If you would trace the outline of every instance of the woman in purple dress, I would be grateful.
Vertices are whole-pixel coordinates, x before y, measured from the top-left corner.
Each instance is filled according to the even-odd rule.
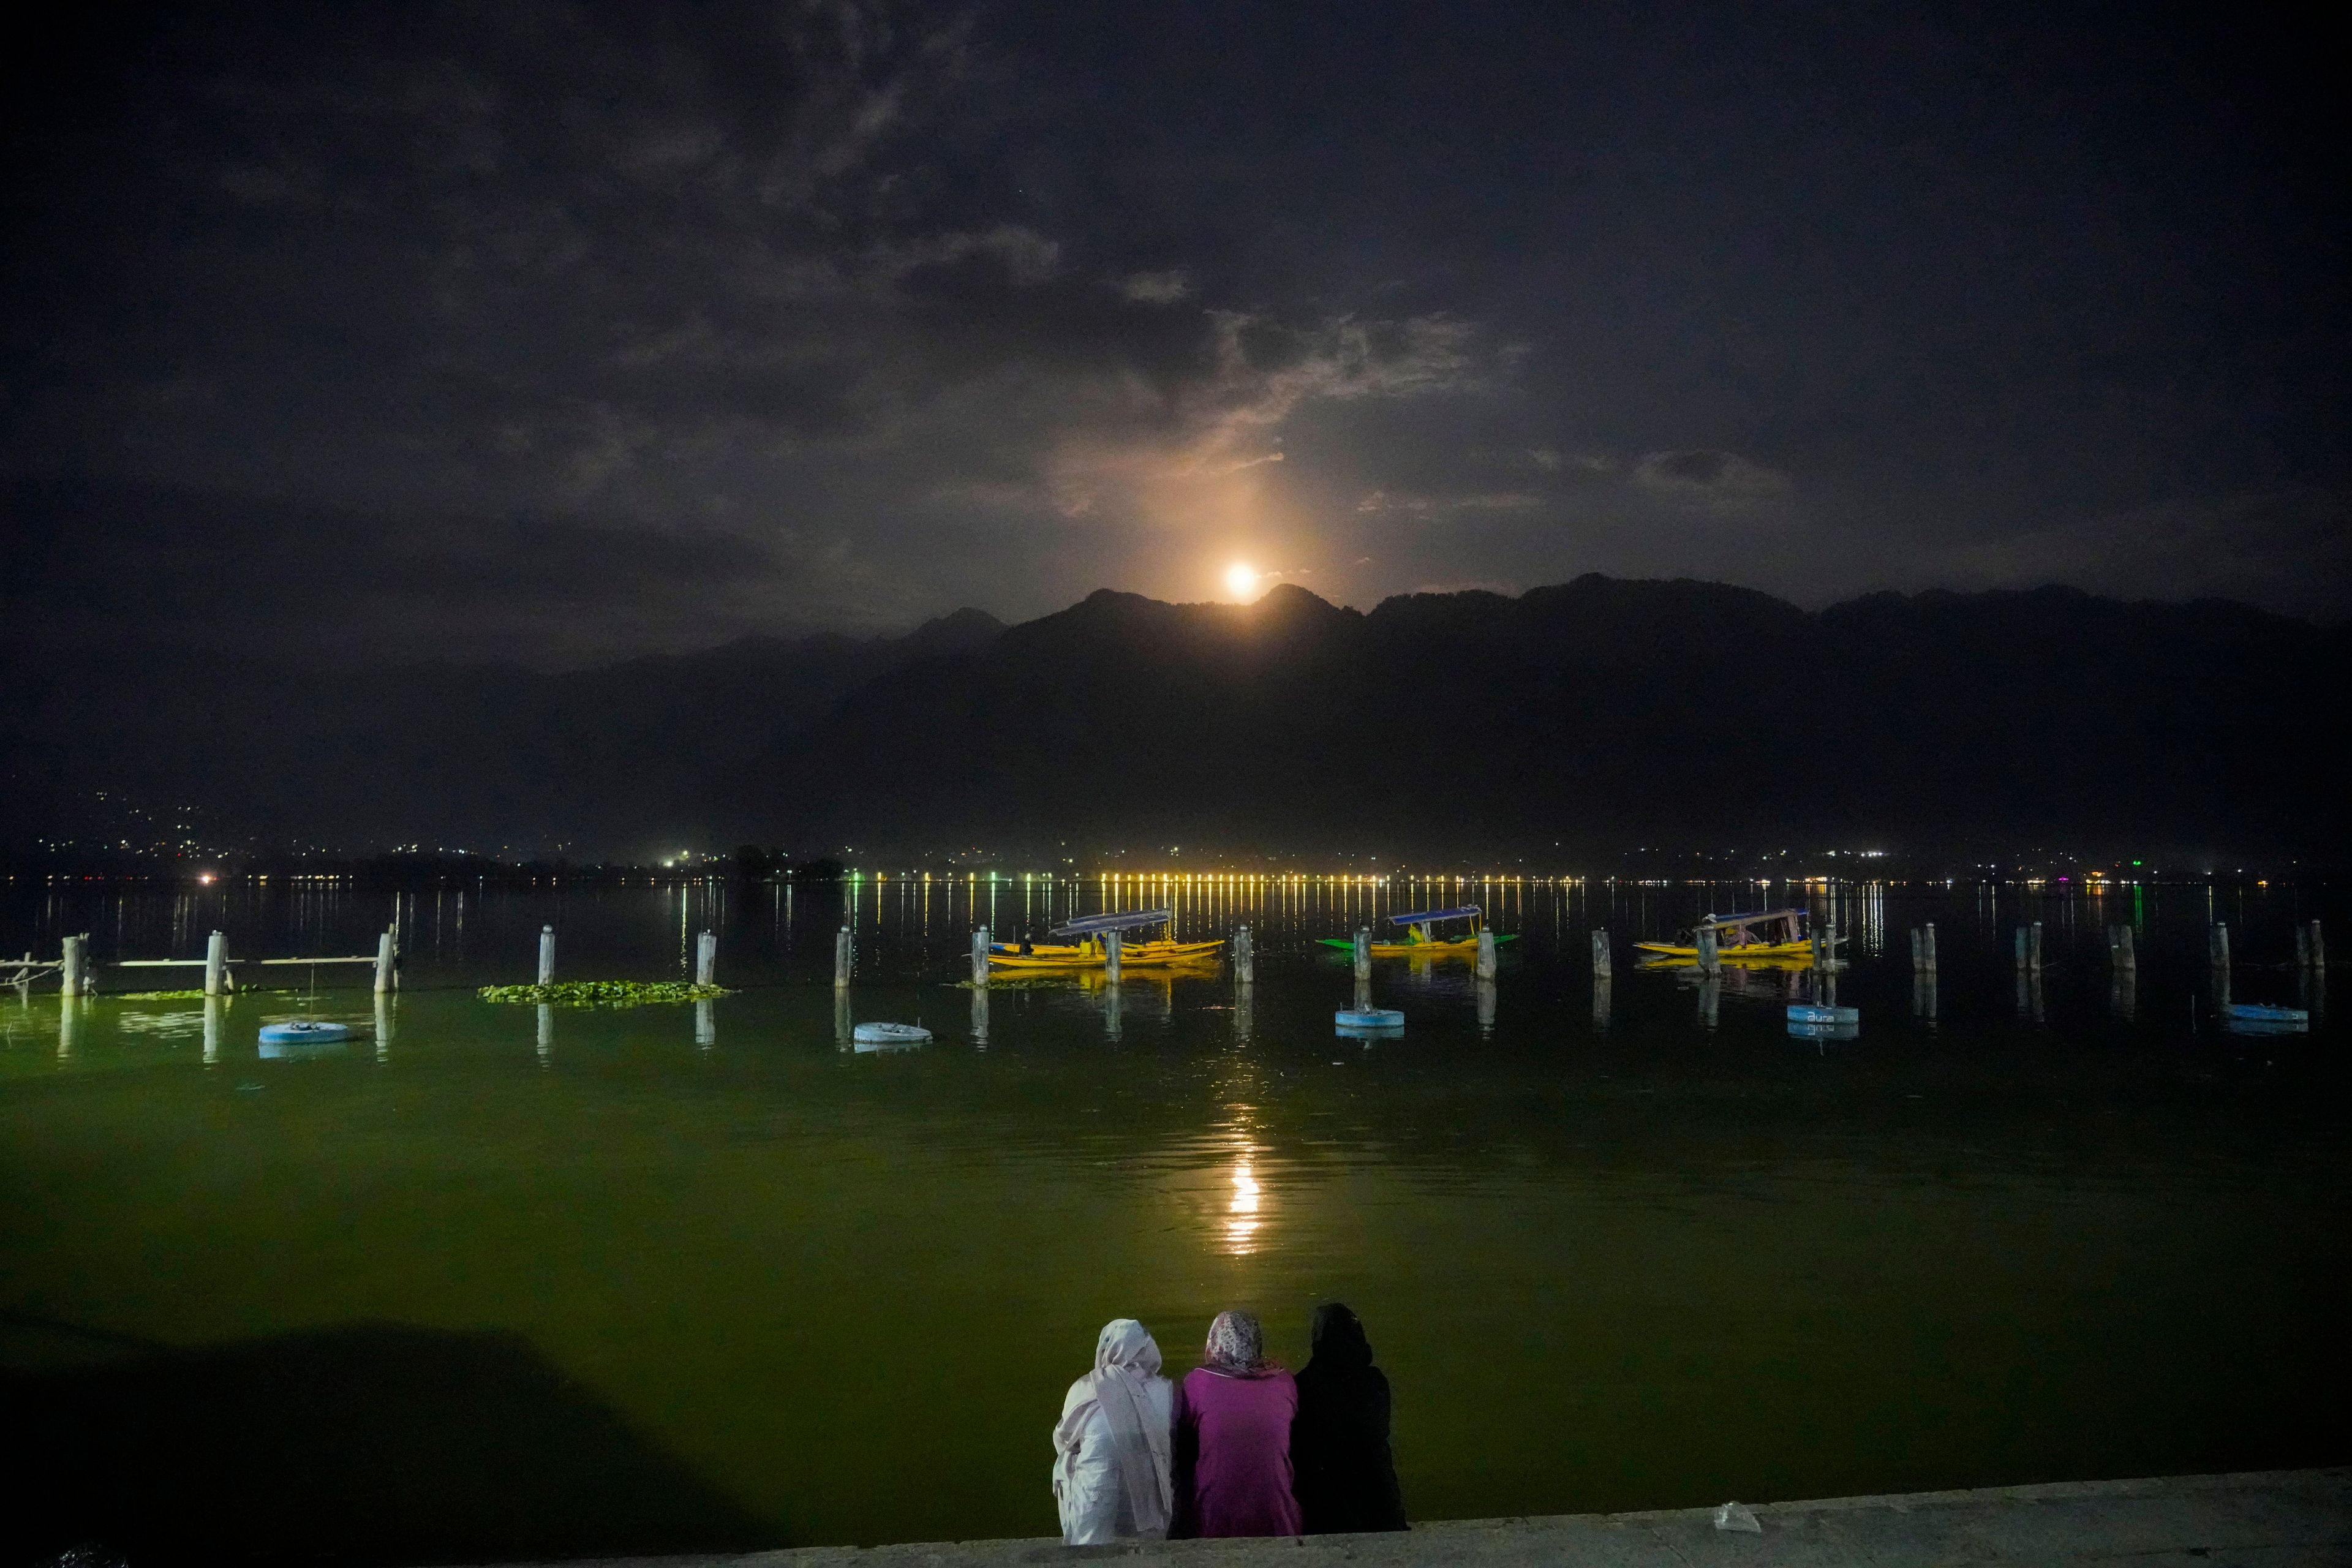
[[[1187,1374],[1177,1391],[1174,1414],[1174,1537],[1295,1536],[1302,1533],[1290,1458],[1291,1430],[1298,1398],[1292,1374],[1265,1359],[1260,1324],[1246,1311],[1220,1312],[1209,1330],[1205,1363]]]

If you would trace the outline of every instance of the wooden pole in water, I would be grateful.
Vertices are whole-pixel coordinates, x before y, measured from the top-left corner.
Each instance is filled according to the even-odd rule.
[[[1492,981],[1496,974],[1496,955],[1495,936],[1491,930],[1482,929],[1477,934],[1475,966],[1475,978]]]
[[[1243,925],[1237,928],[1234,940],[1234,979],[1238,984],[1253,984],[1255,977],[1254,960],[1254,940],[1250,927]]]
[[[2298,968],[2306,968],[2310,966],[2309,930],[2304,924],[2297,924],[2294,929],[2294,934],[2296,955],[2295,962]]]
[[[1106,962],[1106,979],[1108,984],[1115,985],[1120,982],[1122,941],[1120,931],[1111,931],[1104,933],[1104,951]]]
[[[555,932],[552,924],[544,925],[540,938],[537,984],[541,986],[552,985],[554,979]]]
[[[1697,968],[1702,974],[1713,975],[1720,972],[1717,933],[1713,926],[1701,926],[1696,934],[1696,957]]]
[[[388,928],[379,937],[373,980],[373,994],[380,996],[387,994],[393,989],[395,955],[395,940],[394,931]]]
[[[2130,973],[2136,971],[2136,954],[2134,928],[2126,922],[2109,928],[2109,944],[2112,966],[2119,973]]]
[[[695,984],[698,986],[715,986],[715,969],[718,940],[714,931],[703,931],[698,938]]]
[[[1925,973],[1935,975],[1938,970],[1937,949],[1937,931],[1935,923],[1929,921],[1921,927],[1924,945],[1925,963]]]
[[[2227,923],[2216,922],[2210,926],[2209,933],[2209,956],[2212,966],[2218,970],[2225,971],[2231,966],[2230,937]]]
[[[1597,978],[1606,979],[1613,975],[1613,961],[1612,945],[1607,927],[1594,927],[1591,932],[1592,972]]]
[[[2312,968],[2324,970],[2326,964],[2321,920],[2315,918],[2308,922],[2308,940],[2309,963]]]
[[[846,990],[850,984],[853,948],[851,929],[844,924],[837,931],[835,951],[835,971],[834,983],[837,991]]]
[[[2042,922],[2036,921],[2030,923],[2028,947],[2030,968],[2032,973],[2039,975],[2042,971],[2043,931]]]
[[[83,948],[84,939],[81,935],[67,935],[62,938],[60,963],[61,994],[69,997],[80,994],[81,976],[84,961]]]
[[[1353,941],[1353,970],[1355,978],[1360,981],[1369,979],[1370,975],[1370,934],[1369,929],[1360,928],[1355,933]]]
[[[205,996],[217,996],[225,994],[226,962],[225,933],[215,930],[208,936],[203,989]]]
[[[971,983],[977,987],[987,987],[990,978],[988,957],[991,946],[991,932],[988,927],[982,926],[975,929],[972,934],[971,959]]]

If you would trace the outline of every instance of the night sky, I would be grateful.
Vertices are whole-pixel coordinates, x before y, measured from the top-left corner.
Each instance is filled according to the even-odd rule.
[[[1357,606],[1414,589],[1524,588],[1591,572],[1729,580],[1815,605],[1870,590],[2067,584],[2136,597],[2228,596],[2322,619],[2352,613],[2345,86],[2340,45],[2310,14],[2233,6],[1755,7],[1259,4],[889,5],[813,0],[764,5],[299,7],[94,12],[11,65],[0,437],[11,535],[0,612],[38,643],[299,647],[324,661],[501,656],[551,666],[764,633],[889,630],[967,604],[1017,620],[1108,585],[1179,600],[1222,597],[1234,562]]]

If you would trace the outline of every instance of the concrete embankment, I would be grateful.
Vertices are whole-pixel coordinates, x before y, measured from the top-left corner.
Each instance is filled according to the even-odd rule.
[[[1717,1529],[1716,1509],[1431,1522],[1404,1534],[1336,1536],[1279,1541],[1192,1542],[1070,1549],[1051,1539],[800,1549],[735,1555],[606,1560],[606,1568],[990,1568],[1104,1557],[1220,1568],[1348,1563],[1408,1568],[1442,1563],[1511,1568],[1553,1563],[1594,1568],[1703,1568],[1753,1564],[1784,1568],[1947,1568],[1972,1564],[2031,1565],[2126,1564],[2136,1568],[2281,1568],[2352,1563],[2352,1468],[1985,1489],[1752,1505],[1758,1533]]]

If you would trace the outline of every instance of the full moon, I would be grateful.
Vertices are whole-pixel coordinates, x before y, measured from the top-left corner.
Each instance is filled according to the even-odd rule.
[[[1237,598],[1246,598],[1256,590],[1260,575],[1252,566],[1243,563],[1234,563],[1226,569],[1224,579],[1228,592]]]

